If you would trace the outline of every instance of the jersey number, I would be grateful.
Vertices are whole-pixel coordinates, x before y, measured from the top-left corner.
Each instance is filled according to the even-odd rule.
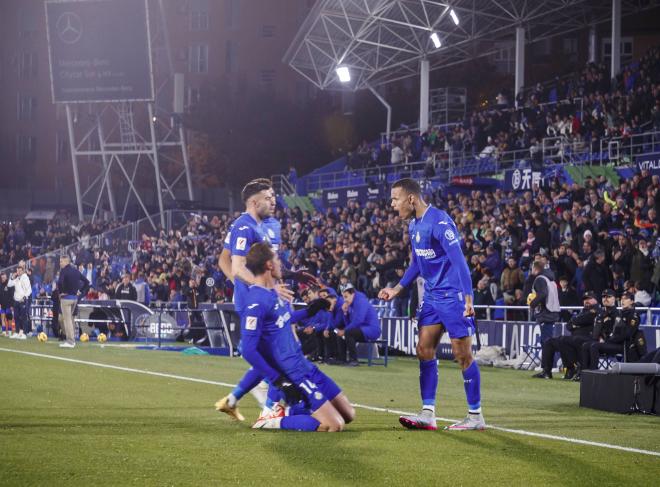
[[[317,386],[309,380],[305,380],[305,381],[299,384],[299,387],[304,390],[307,394],[312,394],[312,390],[317,389]]]

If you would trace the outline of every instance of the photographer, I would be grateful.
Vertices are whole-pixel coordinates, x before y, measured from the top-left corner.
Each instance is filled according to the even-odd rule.
[[[29,298],[32,292],[30,281],[25,271],[25,263],[19,263],[16,273],[11,275],[9,280],[7,286],[14,289],[13,296],[14,303],[13,307],[17,333],[14,333],[10,338],[25,340],[31,331],[30,323],[28,313]]]
[[[544,269],[544,264],[540,259],[533,263],[531,274],[534,278],[532,286],[533,293],[528,296],[528,300],[531,298],[528,304],[533,311],[536,322],[540,324],[541,328],[541,345],[552,336],[554,323],[558,322],[560,309],[557,286],[554,281]]]

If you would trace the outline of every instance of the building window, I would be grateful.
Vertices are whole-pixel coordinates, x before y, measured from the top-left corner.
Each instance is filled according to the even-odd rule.
[[[272,85],[274,83],[275,79],[275,70],[273,69],[264,69],[260,70],[260,82],[262,86],[268,87]]]
[[[621,67],[625,66],[633,61],[633,37],[622,37],[620,45],[620,57]],[[601,58],[604,65],[609,66],[611,62],[611,38],[604,38],[602,44],[602,54]]]
[[[190,31],[207,31],[209,28],[209,18],[208,11],[203,11],[195,10],[190,12]]]
[[[231,40],[226,41],[225,66],[225,70],[227,74],[234,73],[237,71],[237,47],[236,42]]]
[[[239,0],[225,0],[225,23],[226,27],[233,28],[237,28],[239,24]]]
[[[17,120],[34,120],[36,117],[36,97],[31,96],[27,95],[21,95],[20,92],[17,96]]]
[[[36,161],[36,137],[23,135],[17,135],[17,162],[21,163],[32,162]]]
[[[19,79],[23,80],[32,79],[36,78],[37,74],[37,54],[34,52],[24,52],[19,55],[19,62],[18,71]]]
[[[186,110],[189,110],[197,105],[200,101],[200,92],[199,88],[192,87],[188,87],[186,95]]]
[[[69,156],[69,152],[68,139],[66,135],[58,132],[56,135],[56,163],[60,164],[67,163]]]
[[[208,45],[204,44],[197,45],[190,46],[188,55],[189,73],[208,73]]]
[[[262,37],[266,38],[270,38],[275,37],[276,26],[272,25],[263,25],[261,35],[262,33]]]

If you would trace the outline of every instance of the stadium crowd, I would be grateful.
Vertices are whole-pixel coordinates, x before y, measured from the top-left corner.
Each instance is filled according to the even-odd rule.
[[[634,135],[660,129],[660,48],[654,46],[639,60],[626,67],[614,80],[610,80],[608,69],[604,64],[589,64],[579,73],[544,84],[539,83],[532,89],[520,92],[516,107],[511,106],[506,96],[499,94],[495,104],[467,115],[465,119],[450,127],[432,127],[420,136],[419,131],[401,131],[393,138],[390,146],[384,144],[373,146],[364,141],[347,156],[349,168],[369,167],[429,160],[446,161],[451,153],[454,160],[461,157],[473,157],[498,159],[507,151],[521,151],[540,164],[543,138],[552,137],[553,156],[563,156],[569,153],[600,152],[600,140],[621,137],[625,140]]]

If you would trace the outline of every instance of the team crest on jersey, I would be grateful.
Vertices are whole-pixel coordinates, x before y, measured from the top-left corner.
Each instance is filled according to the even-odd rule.
[[[421,237],[419,231],[417,231],[415,239],[417,243],[419,243],[421,239]]]
[[[449,240],[454,240],[456,237],[454,233],[451,229],[447,229],[444,234],[446,239]]]

